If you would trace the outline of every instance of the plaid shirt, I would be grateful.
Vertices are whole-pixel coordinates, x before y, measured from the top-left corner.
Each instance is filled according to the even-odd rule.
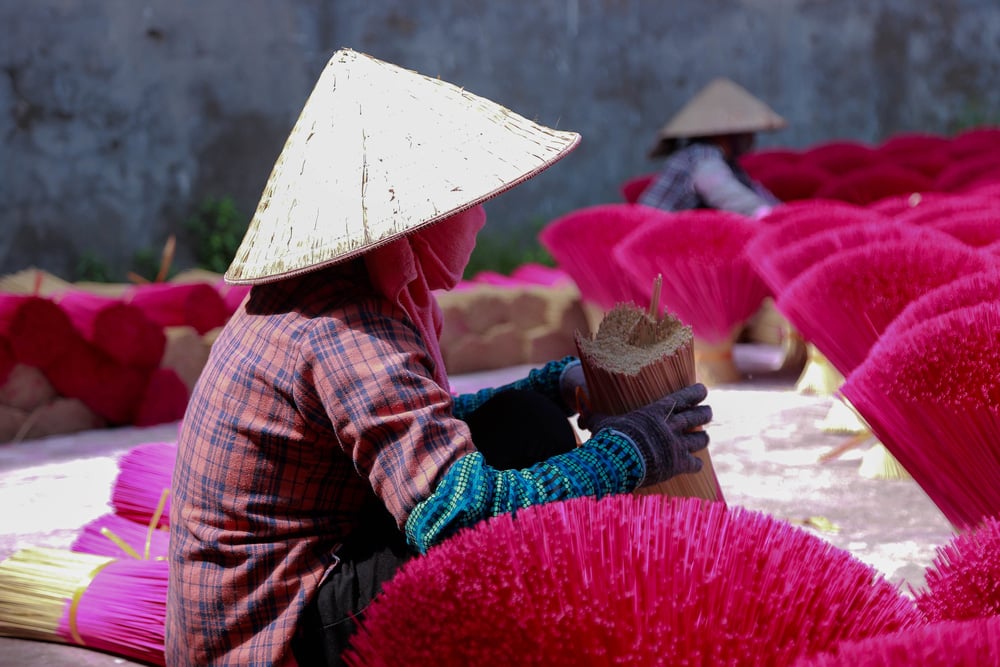
[[[360,261],[253,288],[249,299],[221,333],[195,389],[182,428],[173,482],[166,658],[169,665],[294,665],[290,647],[300,615],[336,561],[335,551],[353,529],[359,511],[374,491],[421,551],[462,527],[527,505],[581,495],[601,495],[634,489],[646,473],[643,461],[629,440],[611,432],[526,471],[497,471],[485,466],[470,440],[468,428],[454,413],[473,409],[500,389],[453,398],[433,381],[431,363],[418,332],[397,307],[372,292]],[[559,380],[568,360],[548,364],[513,385],[534,388],[557,397]]]
[[[718,147],[704,143],[692,143],[670,154],[666,159],[660,172],[640,196],[637,203],[670,211],[679,211],[710,207],[703,196],[695,187],[693,176],[698,166],[712,161],[721,162],[728,166],[733,176],[729,181],[729,187],[739,187],[737,183],[749,189],[748,196],[756,195],[761,204],[773,205],[779,203],[777,199],[761,185],[753,181],[739,165],[725,160],[724,154]]]

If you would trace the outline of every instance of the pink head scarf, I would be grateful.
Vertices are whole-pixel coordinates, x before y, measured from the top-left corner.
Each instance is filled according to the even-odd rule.
[[[400,238],[365,255],[365,264],[373,286],[390,301],[401,307],[420,330],[434,365],[434,376],[439,385],[447,391],[449,386],[439,342],[442,323],[442,313],[432,291],[452,289],[461,279],[475,245],[476,237],[486,220],[485,212],[481,204]]]

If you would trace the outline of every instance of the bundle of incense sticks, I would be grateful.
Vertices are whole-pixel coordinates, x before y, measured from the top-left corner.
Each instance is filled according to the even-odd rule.
[[[698,499],[616,494],[599,499],[584,497],[537,505],[483,521],[430,548],[425,556],[408,560],[367,609],[344,661],[356,667],[503,665],[509,664],[562,666],[656,665],[799,666],[798,659],[834,649],[841,644],[920,625],[921,618],[911,599],[872,567],[817,536],[767,514]],[[901,662],[887,664],[940,664]]]
[[[164,665],[164,639],[168,574],[168,563],[163,560],[122,559],[55,548],[29,547],[18,551],[0,563],[0,635],[81,646],[155,665]]]
[[[587,338],[577,331],[575,339],[587,383],[591,411],[611,415],[623,414],[639,408],[696,382],[693,333],[691,327],[685,325],[674,315],[666,312],[662,319],[658,318],[661,277],[656,278],[650,310],[645,311],[630,303],[618,304],[606,314],[593,338]],[[720,501],[724,500],[708,451],[704,449],[693,454],[704,462],[700,472],[679,475],[659,484],[640,489],[638,493],[658,493],[673,496],[687,496]]]

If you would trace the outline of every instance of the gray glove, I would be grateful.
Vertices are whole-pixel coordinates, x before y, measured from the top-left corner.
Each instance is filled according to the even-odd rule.
[[[710,422],[712,418],[711,407],[697,405],[707,397],[707,389],[703,384],[697,383],[682,389],[639,409],[617,416],[597,414],[584,415],[581,425],[593,432],[608,429],[624,434],[632,441],[646,462],[646,475],[639,487],[664,481],[678,474],[700,471],[703,462],[691,453],[706,448],[709,442],[709,435],[703,430],[692,430]]]

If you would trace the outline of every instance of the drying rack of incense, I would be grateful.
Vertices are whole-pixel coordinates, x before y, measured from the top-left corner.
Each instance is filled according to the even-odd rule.
[[[589,410],[615,416],[637,409],[696,382],[693,331],[670,312],[658,318],[661,277],[655,281],[650,308],[646,311],[631,303],[620,303],[606,313],[593,337],[586,337],[577,330],[575,338],[588,388]],[[637,490],[641,494],[655,493],[673,496],[696,497],[711,500],[724,500],[707,448],[693,454],[704,462],[700,472],[680,474],[664,482]]]

